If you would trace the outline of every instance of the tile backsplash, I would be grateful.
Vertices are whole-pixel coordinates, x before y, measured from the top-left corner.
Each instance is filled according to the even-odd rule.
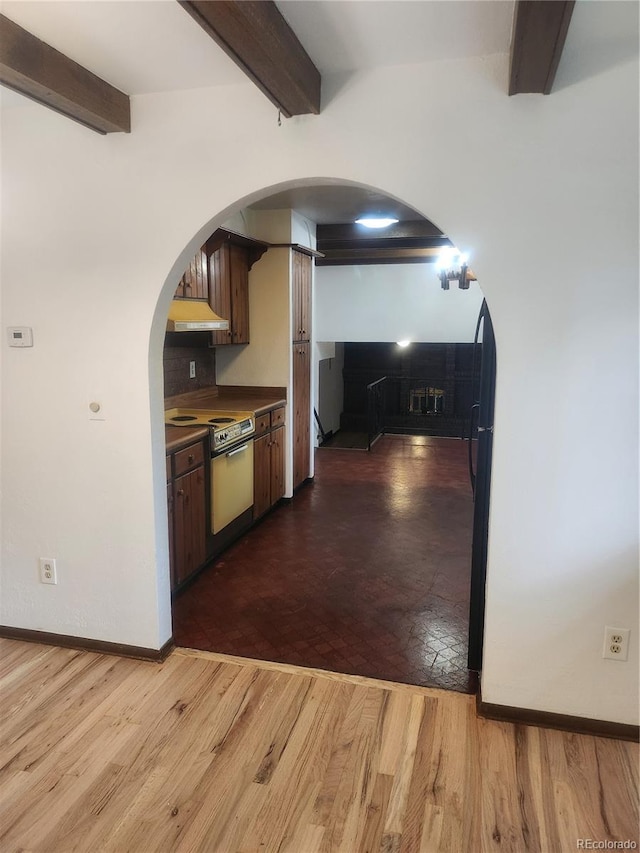
[[[166,333],[163,355],[164,379],[164,396],[167,397],[216,385],[215,349],[209,346],[209,335],[201,332],[187,333]],[[194,379],[189,379],[189,368],[191,360],[196,362],[196,375]]]

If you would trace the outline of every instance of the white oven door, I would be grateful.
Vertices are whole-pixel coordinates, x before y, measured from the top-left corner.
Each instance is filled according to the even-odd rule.
[[[253,505],[254,461],[253,438],[211,459],[212,504],[211,513],[212,533],[216,534]]]

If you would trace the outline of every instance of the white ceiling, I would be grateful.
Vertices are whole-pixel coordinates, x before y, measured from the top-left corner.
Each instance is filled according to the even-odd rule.
[[[245,75],[175,0],[30,0],[3,0],[1,10],[10,19],[128,95],[137,95],[247,82]]]
[[[375,190],[353,185],[334,183],[297,187],[278,193],[251,205],[253,209],[266,209],[270,210],[291,209],[319,224],[349,223],[364,215],[376,215],[395,218],[401,221],[417,220],[425,218],[412,208]]]
[[[4,0],[1,13],[129,95],[174,91],[244,82],[248,79],[175,0]],[[513,7],[511,0],[325,0],[283,0],[277,4],[322,74],[377,67],[508,51]]]
[[[3,0],[0,11],[13,21],[131,96],[234,84],[252,86],[248,79],[175,0]],[[322,74],[345,73],[376,67],[509,52],[514,0],[279,0],[278,6]],[[577,0],[555,85],[556,89],[575,83],[638,54],[638,1]],[[401,203],[355,187],[302,187],[260,203],[260,207],[292,206],[317,222],[347,222],[364,209],[389,210],[401,219],[420,218]],[[3,110],[24,103],[24,99],[0,86],[0,103]]]
[[[278,0],[277,5],[322,74],[441,60],[448,58],[464,58],[509,52],[514,5],[512,0],[373,0]]]

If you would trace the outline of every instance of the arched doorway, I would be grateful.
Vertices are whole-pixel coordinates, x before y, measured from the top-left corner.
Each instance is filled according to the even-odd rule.
[[[244,214],[241,212],[240,212],[236,215],[241,217],[239,218],[242,219],[244,218]],[[180,637],[178,637],[178,642],[180,642]],[[238,220],[236,216],[236,218],[236,223]],[[242,654],[242,652],[238,652],[241,654]],[[248,655],[246,656],[250,656],[252,655]],[[258,656],[260,655],[256,655],[254,656]],[[227,650],[224,651],[228,651],[228,648]],[[239,650],[234,650],[237,651]]]

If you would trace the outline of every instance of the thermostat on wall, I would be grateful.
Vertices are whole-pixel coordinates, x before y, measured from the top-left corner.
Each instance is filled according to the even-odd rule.
[[[7,330],[9,346],[16,347],[33,347],[33,337],[32,328],[28,327],[8,327]]]

